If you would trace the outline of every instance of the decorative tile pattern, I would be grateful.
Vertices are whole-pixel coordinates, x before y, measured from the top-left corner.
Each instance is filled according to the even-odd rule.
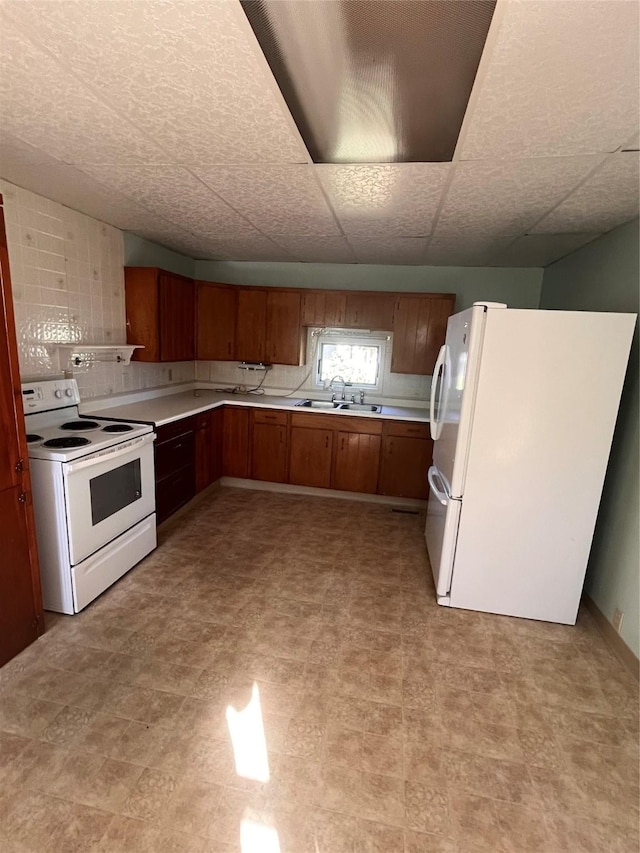
[[[44,636],[0,671],[0,842],[4,849],[43,853],[51,849],[102,853],[174,851],[240,853],[251,839],[256,850],[286,853],[404,853],[492,851],[635,851],[638,847],[638,685],[610,653],[586,611],[571,628],[437,606],[423,539],[424,516],[399,514],[381,505],[222,488],[162,529],[159,548],[78,616],[53,618]],[[188,659],[199,678],[175,681],[169,690],[137,686],[159,661],[184,668]],[[227,722],[228,705],[243,715],[256,684],[262,723],[232,740]],[[333,543],[349,541],[353,547],[347,560]],[[251,768],[258,754],[266,755],[268,771]],[[324,663],[313,648],[330,650]],[[297,639],[300,651],[295,660],[289,653]]]

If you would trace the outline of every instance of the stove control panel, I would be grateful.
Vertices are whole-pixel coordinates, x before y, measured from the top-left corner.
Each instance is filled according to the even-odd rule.
[[[25,383],[21,385],[23,405],[25,413],[47,411],[79,404],[80,400],[76,379],[53,379]]]

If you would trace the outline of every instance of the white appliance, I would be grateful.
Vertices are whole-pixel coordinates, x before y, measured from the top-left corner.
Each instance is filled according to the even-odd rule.
[[[70,614],[77,613],[156,547],[156,525],[153,442],[155,437],[150,424],[116,422],[82,417],[78,412],[79,396],[76,380],[66,379],[23,383],[22,389],[44,607],[49,610]]]
[[[434,372],[431,399],[431,433],[434,440],[433,464],[428,473],[430,487],[425,534],[439,603],[449,606],[569,624],[575,624],[636,318],[635,314],[599,313],[508,309],[504,304],[476,303],[472,308],[451,317]]]

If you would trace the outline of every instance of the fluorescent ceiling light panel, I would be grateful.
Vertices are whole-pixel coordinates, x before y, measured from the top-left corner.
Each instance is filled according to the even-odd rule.
[[[496,0],[242,0],[242,5],[311,156],[316,163],[434,162],[451,161],[493,13]]]

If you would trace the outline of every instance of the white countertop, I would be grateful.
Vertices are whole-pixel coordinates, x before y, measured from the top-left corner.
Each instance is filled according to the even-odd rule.
[[[233,394],[206,389],[184,391],[177,393],[143,399],[119,405],[107,406],[102,402],[92,409],[91,399],[81,406],[81,414],[109,419],[126,420],[149,423],[160,426],[227,404],[236,406],[257,407],[282,410],[292,410],[303,397],[293,397],[247,394]],[[299,408],[297,411],[311,413],[320,411],[324,414],[365,417],[423,422],[429,422],[429,408],[420,408],[389,406],[383,405],[380,413]]]

